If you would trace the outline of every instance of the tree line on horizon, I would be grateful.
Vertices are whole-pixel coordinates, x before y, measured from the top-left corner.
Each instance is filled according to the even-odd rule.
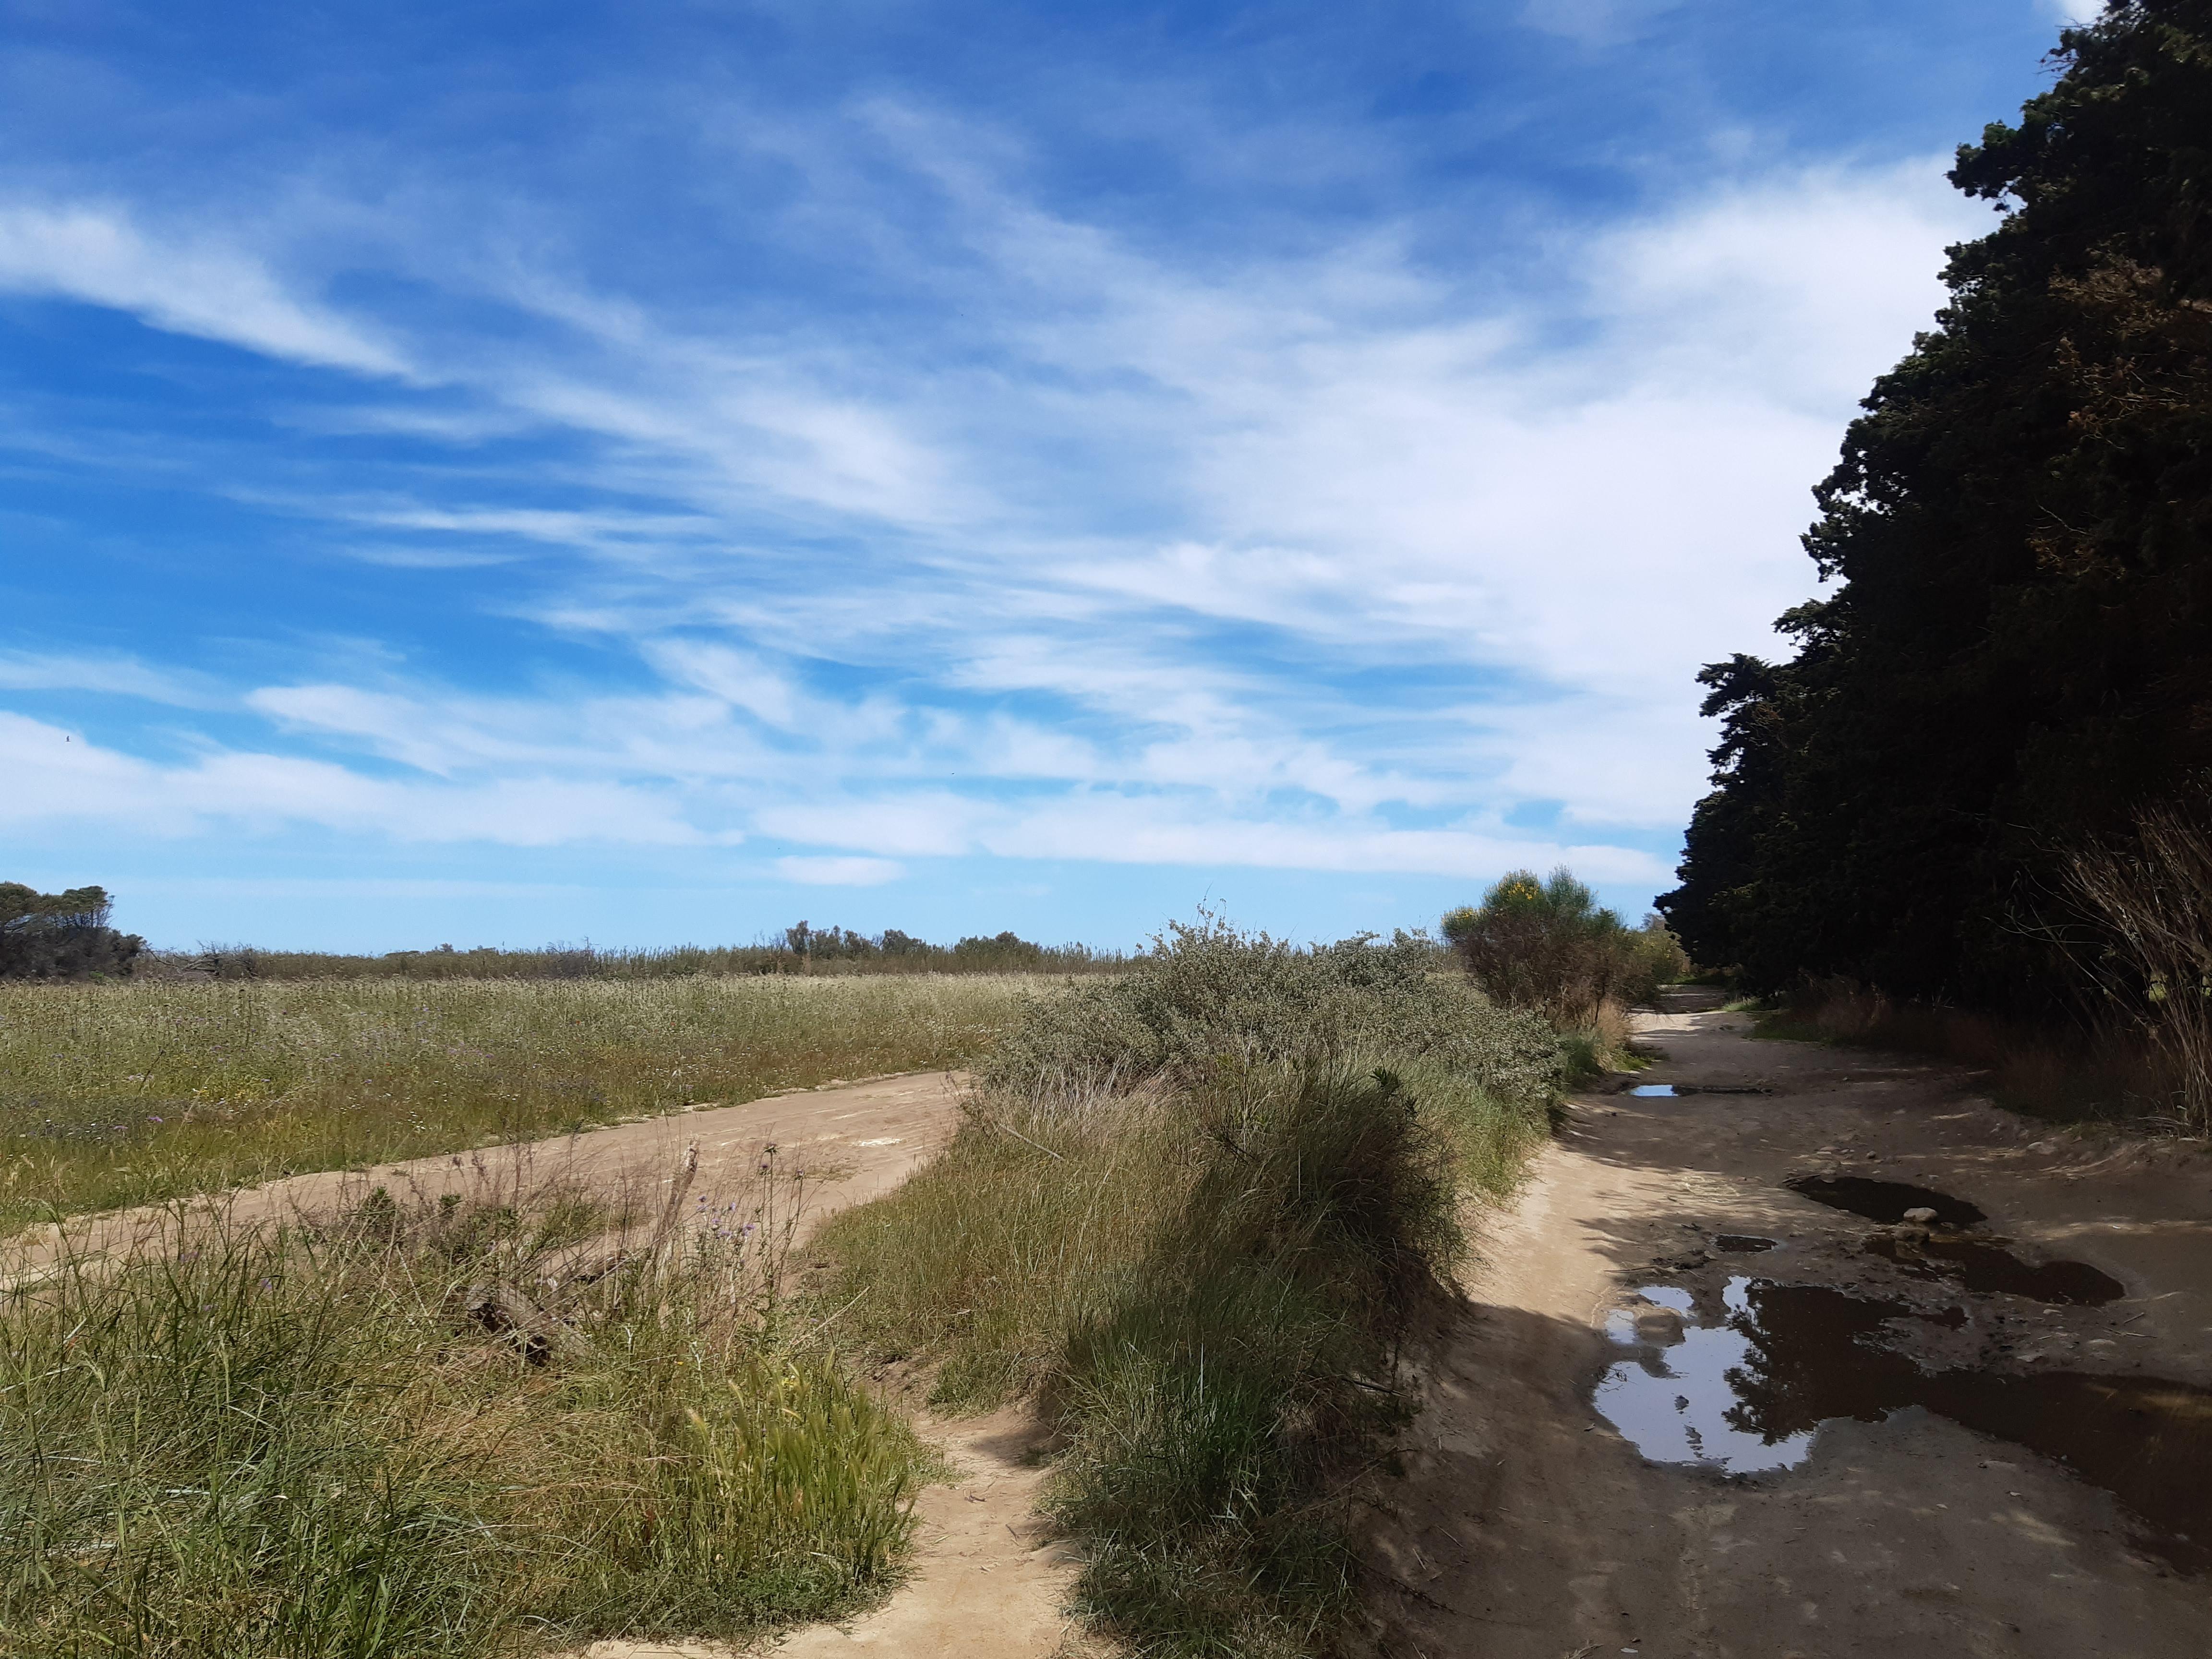
[[[1759,993],[1842,979],[1901,996],[2031,1017],[2109,1006],[2115,988],[2172,1006],[2212,999],[2212,939],[2169,939],[2174,967],[2153,964],[2142,939],[2177,908],[2212,916],[2173,838],[2212,848],[2212,0],[2118,0],[2095,22],[2062,33],[2051,88],[1959,152],[1951,182],[2003,210],[1994,231],[1948,250],[1948,302],[1902,362],[1876,382],[1816,498],[1821,513],[1803,543],[1832,593],[1786,612],[1777,625],[1798,648],[1783,663],[1741,653],[1704,669],[1705,712],[1723,720],[1712,790],[1695,808],[1677,888],[1657,903],[1691,955]]]
[[[519,949],[488,946],[458,950],[450,945],[376,954],[270,950],[240,945],[210,945],[197,952],[153,953],[165,970],[218,979],[363,978],[631,979],[693,975],[759,975],[868,973],[1081,973],[1113,969],[1126,960],[1121,953],[1073,944],[1045,946],[1005,930],[994,936],[966,935],[948,945],[934,944],[894,928],[872,936],[836,926],[815,927],[804,921],[752,945],[621,948],[562,944]]]
[[[222,980],[318,978],[623,978],[692,975],[836,972],[1076,973],[1114,969],[1126,963],[1125,953],[1074,944],[1044,946],[1007,930],[938,945],[894,928],[872,936],[836,926],[817,928],[803,920],[769,939],[747,945],[611,949],[584,944],[516,949],[487,946],[457,951],[452,945],[380,953],[272,950],[239,945],[208,945],[192,951],[150,950],[143,939],[112,927],[111,896],[97,884],[48,894],[21,883],[0,882],[0,979],[71,980],[124,977],[149,972]]]

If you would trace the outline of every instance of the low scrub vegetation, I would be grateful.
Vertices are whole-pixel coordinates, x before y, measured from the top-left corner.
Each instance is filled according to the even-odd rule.
[[[1692,965],[1657,915],[1632,930],[1616,912],[1599,906],[1591,890],[1563,867],[1545,880],[1525,870],[1510,873],[1489,888],[1480,905],[1455,910],[1443,918],[1443,932],[1468,973],[1490,997],[1504,1005],[1538,1011],[1567,1039],[1570,1066],[1577,1076],[1590,1076],[1628,1062],[1628,1005],[1650,1001],[1660,986],[1689,977]]]
[[[848,1078],[967,1064],[1017,1017],[1027,980],[968,978],[688,979],[616,982],[174,981],[0,986],[0,1228],[54,1213],[154,1201],[281,1176],[526,1139],[684,1107]]]
[[[1345,1504],[1406,1416],[1396,1346],[1413,1297],[1448,1269],[1461,1244],[1454,1214],[1465,1190],[1506,1191],[1543,1135],[1559,1065],[1557,1040],[1540,1018],[1491,1005],[1419,939],[1358,940],[1306,952],[1210,922],[1176,929],[1124,978],[1032,1003],[981,1068],[967,1122],[948,1151],[889,1198],[842,1214],[823,1233],[839,1300],[876,1355],[933,1367],[935,1400],[966,1410],[1025,1395],[1039,1402],[1061,1437],[1053,1506],[1090,1548],[1080,1600],[1095,1619],[1150,1652],[1290,1655],[1328,1647],[1350,1607],[1353,1564],[1343,1527]]]
[[[743,1200],[709,1209],[674,1182],[647,1206],[583,1192],[497,1193],[418,1204],[379,1190],[319,1225],[259,1230],[175,1213],[118,1261],[75,1257],[9,1282],[0,1307],[0,1652],[28,1659],[125,1653],[173,1659],[409,1659],[539,1650],[601,1636],[731,1635],[845,1609],[886,1586],[910,1527],[911,1497],[929,1462],[912,1436],[823,1350],[775,1294],[792,1207],[769,1171]]]

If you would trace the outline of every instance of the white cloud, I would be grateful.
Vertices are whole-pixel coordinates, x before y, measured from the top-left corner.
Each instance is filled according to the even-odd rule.
[[[646,645],[647,658],[667,677],[706,690],[732,705],[745,710],[769,726],[787,729],[793,726],[799,699],[793,684],[763,664],[756,655],[725,646],[686,641],[655,641]]]
[[[269,830],[309,824],[411,842],[478,842],[518,847],[551,847],[584,841],[675,847],[732,843],[743,838],[733,831],[705,833],[687,822],[666,792],[606,781],[514,775],[462,785],[370,776],[342,765],[292,756],[217,750],[184,764],[163,765],[82,741],[58,726],[0,712],[0,766],[12,783],[0,799],[0,823],[15,829],[92,821],[162,838],[196,834],[219,824]]]
[[[399,493],[262,496],[263,504],[380,534],[358,557],[433,568],[493,559],[487,541],[584,555],[525,564],[500,602],[553,627],[632,649],[659,684],[624,696],[557,689],[465,696],[398,679],[262,686],[244,702],[315,757],[222,752],[175,768],[87,752],[70,802],[156,822],[295,821],[438,839],[701,841],[750,833],[837,851],[787,860],[792,880],[892,880],[902,860],[967,854],[1478,876],[1566,860],[1606,880],[1660,880],[1659,861],[1618,842],[1676,823],[1704,784],[1695,666],[1766,640],[1767,623],[1810,585],[1794,540],[1853,401],[1934,313],[1940,248],[1978,220],[1942,186],[1939,164],[1800,169],[1724,183],[1627,224],[1559,229],[1545,267],[1518,295],[1476,301],[1449,269],[1412,252],[1442,233],[1422,222],[1369,230],[1332,248],[1201,264],[1040,208],[939,131],[908,125],[888,157],[944,187],[957,255],[915,256],[913,278],[973,289],[981,339],[854,345],[605,295],[524,269],[484,291],[563,332],[407,347],[467,409],[363,415],[365,426],[473,447],[487,434],[561,424],[589,440],[562,500],[599,490],[600,506],[500,502],[488,470]],[[143,237],[119,210],[0,209],[0,284],[77,296],[295,359],[387,374],[402,360],[373,330],[294,298],[247,253]],[[1510,808],[1557,802],[1559,839],[1502,829]],[[492,284],[463,258],[450,283]]]
[[[787,879],[808,885],[857,886],[879,885],[900,878],[905,872],[904,866],[893,860],[865,857],[811,856],[787,856],[775,860],[775,870]]]
[[[131,313],[155,327],[240,346],[273,357],[380,375],[404,376],[410,371],[398,354],[361,327],[289,293],[263,262],[210,238],[147,236],[124,210],[82,204],[58,207],[0,202],[0,291],[63,297]]]
[[[1522,13],[1522,22],[1542,32],[1562,36],[1590,46],[1609,46],[1638,39],[1659,17],[1682,8],[1686,0],[1527,0]]]
[[[0,651],[0,689],[40,690],[82,690],[135,698],[180,708],[207,709],[226,706],[235,699],[210,677],[152,666],[131,656],[98,656]]]

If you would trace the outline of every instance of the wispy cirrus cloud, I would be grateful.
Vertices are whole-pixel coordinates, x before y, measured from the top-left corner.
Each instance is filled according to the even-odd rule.
[[[79,691],[137,699],[180,708],[216,708],[234,703],[237,693],[211,675],[153,665],[133,655],[0,651],[0,689],[33,691]]]
[[[896,880],[905,873],[904,866],[893,860],[864,857],[808,856],[786,856],[776,860],[775,868],[787,879],[809,886],[875,886]]]
[[[1213,856],[1323,869],[1450,866],[1536,848],[1443,825],[1543,798],[1580,823],[1655,824],[1679,818],[1698,782],[1687,671],[1754,631],[1800,591],[1802,577],[1772,556],[1859,372],[1932,297],[1926,252],[1957,221],[1926,163],[1868,173],[1827,168],[1729,187],[1557,256],[1570,292],[1472,314],[1395,239],[1201,278],[1005,196],[971,167],[961,185],[966,240],[1017,297],[1054,288],[1055,308],[1014,304],[1001,350],[1028,368],[998,394],[1030,412],[1033,446],[1011,452],[1033,474],[1060,447],[1116,470],[1151,465],[1149,447],[1114,444],[1134,404],[1181,437],[1178,463],[1146,482],[1186,533],[1099,535],[1080,505],[1053,515],[1012,497],[887,509],[879,477],[724,466],[701,434],[696,364],[657,386],[649,422],[630,418],[635,391],[552,398],[511,364],[451,364],[453,382],[616,444],[586,464],[604,489],[651,476],[661,505],[571,507],[355,495],[270,497],[290,513],[415,536],[406,563],[471,562],[488,541],[558,548],[598,574],[535,583],[523,604],[546,620],[616,637],[665,687],[639,697],[468,699],[335,684],[260,687],[244,701],[283,729],[344,742],[437,776],[552,765],[622,778],[742,779],[779,790],[867,778],[878,792],[1024,779],[1114,796],[1110,837],[1079,836],[1085,812],[980,810],[965,836],[931,845],[1050,857]],[[834,511],[852,535],[890,512],[902,537],[893,559],[844,550],[799,564],[750,554],[749,500],[779,513]],[[982,473],[970,391],[924,422],[912,385],[931,363],[881,363],[874,393],[921,433],[938,475]],[[876,678],[896,664],[902,690],[823,698],[780,666],[797,647]],[[1487,700],[1462,685],[1431,708],[1390,672],[1407,653],[1459,675],[1509,676]],[[1273,797],[1325,801],[1344,823],[1267,830],[1237,816]],[[1121,388],[1096,417],[1060,395],[1067,377]],[[1432,828],[1380,830],[1363,817],[1387,807],[1444,817]],[[1179,791],[1229,804],[1217,818],[1187,819]],[[1573,349],[1537,349],[1564,315],[1583,336]],[[1578,757],[1618,750],[1621,765],[1547,761],[1558,744]],[[978,714],[975,696],[1044,703]],[[634,345],[647,329],[624,310],[619,331]],[[1152,800],[1158,835],[1131,819]],[[1637,705],[1664,689],[1664,716]]]
[[[0,200],[0,291],[60,297],[129,312],[155,327],[221,342],[294,362],[386,377],[409,377],[412,372],[401,355],[369,329],[325,305],[301,297],[263,261],[217,235],[149,234],[129,210],[112,204],[70,203],[60,205]]]
[[[58,401],[0,409],[25,465],[66,474],[65,515],[114,479],[159,502],[131,556],[221,571],[241,537],[258,572],[191,641],[142,620],[128,661],[100,642],[0,663],[0,687],[43,698],[135,698],[167,713],[103,726],[22,821],[313,828],[355,843],[721,848],[791,884],[915,891],[938,860],[1203,866],[1474,882],[1510,864],[1570,861],[1630,893],[1656,885],[1705,769],[1692,674],[1701,661],[1769,641],[1768,620],[1808,590],[1794,539],[1856,397],[1933,313],[1941,247],[1980,222],[1944,189],[1935,141],[1889,138],[1824,156],[1720,118],[1662,156],[1652,127],[1514,168],[1498,161],[1564,94],[1483,87],[1461,8],[1396,58],[1279,51],[1272,37],[1180,79],[1101,55],[1066,67],[1087,97],[990,96],[889,66],[807,82],[856,44],[800,53],[765,80],[734,59],[664,58],[629,80],[564,59],[588,118],[473,149],[451,138],[475,94],[283,153],[156,179],[94,150],[0,174],[0,291],[95,307],[254,359],[162,357],[138,421]],[[1629,37],[1696,38],[1700,7],[1566,0],[1501,13],[1482,40],[1601,79]],[[1283,38],[1399,50],[1353,19],[1298,14]],[[794,42],[829,25],[800,8],[775,15]]]
[[[705,831],[687,822],[665,789],[516,773],[468,784],[376,776],[331,762],[278,753],[211,750],[181,763],[162,764],[85,741],[60,728],[18,715],[0,714],[0,763],[17,786],[0,799],[0,823],[19,834],[48,827],[97,823],[161,839],[197,835],[221,826],[272,831],[301,825],[364,835],[398,843],[479,842],[520,848],[545,848],[580,842],[682,847],[733,843],[743,837],[733,830]]]

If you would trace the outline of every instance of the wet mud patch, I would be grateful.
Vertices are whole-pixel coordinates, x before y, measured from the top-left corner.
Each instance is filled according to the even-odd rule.
[[[1728,1280],[1718,1323],[1695,1323],[1689,1292],[1660,1286],[1644,1290],[1643,1308],[1616,1310],[1607,1333],[1632,1352],[1607,1369],[1593,1395],[1592,1405],[1648,1458],[1741,1475],[1791,1468],[1809,1456],[1821,1424],[1842,1419],[1875,1423],[1906,1407],[1918,1407],[1969,1429],[2039,1453],[2113,1495],[2138,1521],[2137,1547],[2192,1575],[2212,1570],[2212,1389],[2146,1376],[2059,1372],[2014,1375],[1972,1367],[1927,1371],[1882,1340],[1892,1322],[1920,1317],[1953,1325],[1963,1314],[1917,1315],[1899,1302],[1856,1297],[1832,1288],[1736,1277]]]
[[[1972,1292],[2014,1294],[2047,1304],[2098,1306],[2125,1296],[2125,1285],[2087,1263],[2063,1259],[2033,1265],[2007,1249],[2003,1239],[1930,1237],[1920,1239],[1878,1233],[1865,1243],[1867,1251],[1919,1275],[1955,1281]]]
[[[1905,1222],[1907,1211],[1923,1207],[1932,1212],[1934,1221],[1947,1226],[1972,1226],[1986,1219],[1984,1212],[1969,1202],[1917,1185],[1867,1177],[1805,1176],[1784,1182],[1789,1189],[1820,1204],[1857,1214],[1883,1224],[1893,1225]]]
[[[1772,1238],[1745,1234],[1723,1233],[1715,1237],[1714,1248],[1720,1251],[1730,1253],[1746,1253],[1762,1252],[1777,1248],[1779,1241]]]

